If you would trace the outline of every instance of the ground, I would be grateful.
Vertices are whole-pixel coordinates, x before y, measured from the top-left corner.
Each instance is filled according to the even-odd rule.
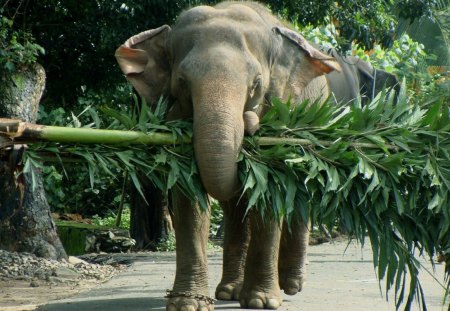
[[[98,285],[99,281],[86,281],[73,284],[61,284],[55,285],[47,282],[43,283],[40,283],[38,287],[31,287],[30,282],[21,280],[7,280],[5,281],[0,281],[0,310],[5,311],[35,310],[38,305],[45,304],[53,300],[58,300],[73,296],[79,293],[90,289]]]
[[[13,282],[7,285],[21,286],[12,288],[4,288],[5,283],[0,284],[0,310],[33,310],[38,304],[37,311],[72,311],[81,310],[88,311],[101,310],[116,311],[165,310],[165,290],[171,288],[175,271],[175,256],[174,252],[150,253],[109,255],[111,264],[118,260],[123,263],[132,263],[126,268],[115,272],[112,278],[95,287],[86,282],[63,285],[59,283],[51,286],[43,284],[38,287],[30,287],[30,282],[20,284]],[[325,243],[310,247],[309,256],[308,279],[303,292],[294,296],[283,295],[284,302],[279,311],[315,310],[324,311],[340,310],[353,311],[385,311],[394,310],[394,296],[391,291],[387,302],[384,296],[385,281],[378,282],[373,266],[370,247],[366,245],[363,249],[358,245],[341,240],[331,243]],[[443,264],[436,264],[434,272],[431,266],[425,259],[420,259],[425,268],[419,272],[429,311],[448,311],[449,304],[442,305],[444,291],[433,278],[443,282],[444,268]],[[210,294],[214,292],[214,288],[220,280],[221,260],[221,251],[209,251]],[[241,310],[237,302],[216,302],[216,310]],[[106,255],[89,258],[104,261]],[[411,310],[419,310],[416,303]],[[425,269],[431,272],[432,277]]]

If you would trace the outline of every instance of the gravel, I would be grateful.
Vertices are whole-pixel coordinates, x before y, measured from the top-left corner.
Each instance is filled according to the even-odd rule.
[[[71,284],[76,284],[85,280],[106,281],[122,270],[126,266],[119,264],[112,265],[93,263],[89,263],[76,257],[71,256],[66,260],[59,261],[37,257],[29,253],[19,253],[0,250],[0,281],[15,280],[21,280],[30,282],[30,287],[38,287],[43,282],[54,284],[62,283]]]

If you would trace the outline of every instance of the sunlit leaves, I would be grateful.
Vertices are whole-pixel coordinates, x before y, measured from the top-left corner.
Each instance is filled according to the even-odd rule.
[[[392,96],[383,92],[370,104],[362,107],[357,101],[353,105],[343,106],[306,102],[295,105],[274,100],[272,109],[261,121],[260,135],[279,137],[279,146],[260,146],[256,143],[249,144],[245,151],[252,157],[244,157],[242,163],[252,175],[264,174],[262,183],[243,178],[244,190],[250,195],[249,208],[254,207],[262,213],[285,217],[289,220],[297,210],[309,209],[309,215],[314,223],[334,226],[338,224],[362,243],[369,236],[374,254],[374,261],[379,277],[386,279],[386,290],[394,289],[398,308],[406,296],[407,307],[415,296],[424,301],[418,275],[419,264],[413,255],[416,249],[432,258],[437,252],[448,252],[450,245],[450,208],[449,113],[446,102],[441,99],[430,100],[427,104],[421,107],[413,105],[406,97],[406,92],[402,89],[394,106]],[[307,139],[312,143],[293,146],[282,139],[291,137]],[[406,272],[411,276],[408,294],[406,290]],[[282,205],[287,197],[295,203]],[[296,187],[288,187],[287,182],[295,183]]]

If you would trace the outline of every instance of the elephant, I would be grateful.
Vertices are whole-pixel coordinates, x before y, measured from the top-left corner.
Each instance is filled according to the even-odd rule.
[[[341,72],[334,71],[326,75],[327,83],[330,91],[335,101],[339,102],[348,103],[359,98],[362,105],[365,105],[375,98],[376,95],[384,89],[393,93],[395,103],[400,90],[400,86],[395,75],[382,70],[373,68],[369,63],[365,62],[354,56],[342,57],[335,49],[328,49],[327,54],[331,55],[337,60],[341,67]]]
[[[245,134],[252,135],[257,131],[260,117],[266,113],[273,97],[295,102],[324,99],[331,95],[331,86],[339,88],[344,74],[342,58],[337,58],[312,46],[304,37],[273,16],[269,10],[255,2],[226,1],[213,6],[197,6],[182,12],[175,24],[145,31],[130,38],[116,50],[115,56],[122,71],[138,93],[151,106],[162,96],[169,97],[172,104],[167,119],[192,119],[194,153],[203,185],[208,194],[220,202],[224,212],[223,274],[214,296],[222,300],[239,300],[242,308],[277,309],[282,303],[281,290],[292,296],[301,290],[306,277],[305,265],[309,234],[308,224],[299,217],[293,220],[290,228],[274,219],[263,219],[257,212],[246,213],[246,199],[240,197],[242,189],[238,176],[237,159]],[[177,245],[176,252],[176,273],[173,290],[168,293],[167,310],[214,310],[214,304],[208,293],[207,258],[206,252],[209,223],[209,212],[201,211],[197,202],[191,202],[182,192],[174,190],[172,196],[174,213],[173,220]],[[336,99],[355,98],[363,81],[357,80],[350,91],[338,93]]]

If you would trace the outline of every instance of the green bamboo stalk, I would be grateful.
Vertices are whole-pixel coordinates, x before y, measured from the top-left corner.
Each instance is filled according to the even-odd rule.
[[[21,144],[25,142],[33,142],[40,141],[66,143],[91,144],[119,145],[122,144],[167,145],[183,143],[191,143],[191,138],[186,136],[180,137],[175,137],[171,134],[167,133],[145,133],[136,131],[114,130],[83,128],[75,128],[39,125],[7,119],[0,119],[0,136],[13,139],[12,144]]]
[[[42,139],[53,142],[68,143],[93,144],[104,144],[109,145],[114,144],[133,144],[156,145],[168,145],[182,143],[190,143],[191,139],[188,137],[174,137],[173,135],[165,133],[146,133],[135,131],[109,130],[84,128],[70,128],[51,126],[44,126],[40,134]]]
[[[14,138],[12,143],[18,144],[26,142],[41,141],[64,143],[93,144],[116,145],[142,144],[145,145],[163,145],[186,144],[191,143],[191,138],[187,136],[174,136],[168,133],[145,133],[137,131],[115,130],[96,129],[86,128],[75,128],[52,126],[39,125],[7,119],[0,119],[0,136]],[[312,146],[317,145],[330,146],[335,142],[327,141],[318,141],[317,143],[307,139],[275,137],[255,137],[256,143],[261,146],[266,146],[283,144],[287,145]],[[354,148],[364,148],[375,149],[380,148],[377,144],[356,142],[348,144]],[[397,149],[397,147],[388,145],[387,148],[393,150]]]
[[[336,142],[320,140],[316,142],[306,139],[297,138],[279,137],[259,137],[256,138],[258,146],[270,146],[283,144],[288,145],[296,145],[305,147],[312,146],[322,145],[323,146],[328,147],[334,144]],[[353,148],[382,149],[378,145],[371,143],[355,142],[353,143],[349,143],[348,145]],[[398,150],[398,147],[391,145],[387,145],[386,147],[391,150]]]

